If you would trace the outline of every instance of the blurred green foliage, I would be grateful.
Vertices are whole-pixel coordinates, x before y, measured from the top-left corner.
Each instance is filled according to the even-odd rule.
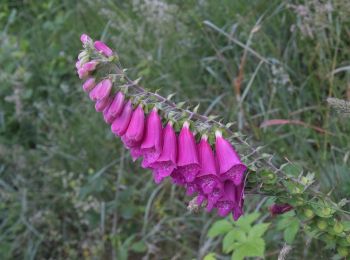
[[[201,102],[202,113],[218,114],[228,122],[233,122],[256,143],[266,145],[265,150],[294,161],[315,174],[324,192],[331,192],[337,201],[350,195],[350,183],[349,170],[350,122],[332,112],[325,103],[326,96],[350,99],[350,88],[348,66],[350,53],[349,20],[350,5],[347,0],[317,1],[235,1],[223,0],[185,1],[135,0],[131,1],[3,0],[0,5],[0,76],[1,82],[0,99],[0,259],[111,259],[177,259],[202,258],[210,252],[216,252],[216,257],[223,257],[219,238],[208,239],[206,235],[216,216],[204,212],[193,214],[187,212],[184,192],[167,182],[157,187],[153,182],[150,173],[134,165],[81,90],[74,68],[75,60],[81,45],[78,37],[84,32],[95,38],[101,38],[118,51],[122,62],[135,78],[141,76],[146,87],[156,90],[160,88],[163,95],[177,92],[177,100],[189,100],[194,104]],[[297,225],[283,219],[269,227],[265,236],[266,258],[275,259],[285,240],[294,244],[289,256],[298,259],[327,259],[336,252],[322,250],[318,242],[294,233]],[[289,124],[261,129],[258,125],[269,119],[293,119],[327,130],[326,134],[307,127]],[[246,213],[259,209],[262,213],[259,220],[268,219],[267,206],[272,201],[249,195],[246,199]],[[240,84],[236,84],[240,69],[243,76]],[[237,103],[237,94],[244,98],[242,103]],[[248,47],[258,53],[259,57],[248,51]],[[337,253],[344,256],[346,248]]]

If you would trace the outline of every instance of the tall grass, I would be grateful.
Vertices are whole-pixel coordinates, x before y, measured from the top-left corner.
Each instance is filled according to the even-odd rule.
[[[0,259],[53,259],[102,258],[129,259],[182,259],[201,258],[209,251],[221,252],[218,241],[207,240],[206,233],[215,216],[207,213],[190,214],[185,208],[189,198],[184,197],[183,192],[166,182],[158,187],[152,182],[150,173],[135,166],[81,92],[74,70],[75,59],[80,47],[79,34],[86,32],[97,38],[101,38],[118,50],[123,65],[130,68],[130,75],[142,78],[143,84],[153,90],[160,89],[164,95],[176,92],[178,100],[187,100],[193,104],[201,103],[201,112],[221,115],[226,121],[232,121],[257,144],[265,145],[266,151],[276,154],[276,159],[286,157],[317,173],[323,192],[331,192],[337,199],[349,197],[349,138],[350,123],[329,109],[325,101],[328,95],[349,100],[349,23],[350,7],[346,0],[332,0],[330,5],[316,1],[191,1],[67,1],[9,1],[0,4],[1,39],[0,56],[1,71],[0,136]],[[308,237],[301,237],[288,255],[297,258],[316,259],[329,254],[318,249],[317,242],[305,243]],[[283,243],[278,232],[272,228],[266,237],[269,258],[275,259]],[[299,120],[308,125],[322,128],[325,132],[316,131],[312,128],[289,124],[260,128],[261,123],[272,119]],[[255,210],[262,198],[249,196],[247,200],[247,212]],[[264,218],[268,217],[266,206],[261,206]]]

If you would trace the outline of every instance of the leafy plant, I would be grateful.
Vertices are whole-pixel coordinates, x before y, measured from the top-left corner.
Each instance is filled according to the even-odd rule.
[[[263,236],[267,230],[271,223],[253,223],[260,217],[260,213],[255,212],[253,213],[245,215],[235,222],[229,219],[225,219],[217,221],[211,227],[208,232],[208,237],[213,238],[223,234],[222,251],[225,253],[232,253],[232,260],[240,260],[246,257],[264,257],[265,251],[265,242]]]

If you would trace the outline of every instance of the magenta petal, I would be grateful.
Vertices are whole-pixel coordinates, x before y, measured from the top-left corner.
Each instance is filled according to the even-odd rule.
[[[106,98],[99,100],[95,103],[95,109],[97,112],[101,112],[108,106],[109,106],[112,101],[112,98],[110,97],[106,97]]]
[[[94,71],[98,63],[97,61],[91,61],[89,62],[88,62],[82,65],[82,67],[85,71],[89,72]]]
[[[269,206],[269,210],[272,216],[279,215],[279,214],[283,214],[293,209],[294,208],[290,205],[286,203],[284,204],[273,204],[270,208]]]
[[[243,215],[244,194],[244,188],[245,184],[243,181],[241,184],[235,187],[235,202],[233,212],[233,217],[235,221],[238,220],[241,215]]]
[[[118,116],[121,112],[124,104],[125,96],[123,92],[118,92],[115,96],[112,103],[111,104],[106,111],[106,117],[110,118],[114,118]]]
[[[124,135],[127,129],[131,118],[132,112],[132,108],[131,101],[128,101],[125,105],[122,112],[113,122],[111,126],[111,129],[114,134],[118,136],[120,136]]]
[[[104,42],[100,41],[95,41],[94,46],[96,50],[100,52],[104,55],[108,57],[112,56],[113,54],[113,52]]]
[[[217,172],[215,159],[214,154],[208,141],[206,136],[203,136],[198,146],[198,156],[201,168],[195,180],[200,189],[204,194],[208,194],[212,192],[215,187],[220,185],[220,180],[217,176]]]
[[[186,182],[193,182],[196,176],[200,169],[199,161],[198,158],[196,145],[194,137],[191,131],[190,131],[188,122],[185,122],[180,132],[178,140],[178,154],[177,167],[176,171],[183,176]]]
[[[99,83],[96,86],[90,93],[90,99],[94,101],[100,100],[106,98],[110,93],[112,89],[112,82],[110,79],[106,79],[104,80],[103,80]]]
[[[193,182],[191,183],[186,183],[185,186],[186,190],[186,194],[187,196],[191,196],[195,194],[197,191],[198,193],[198,188],[196,184]]]
[[[145,136],[142,142],[141,147],[142,154],[144,158],[142,162],[142,167],[147,168],[154,162],[158,159],[160,154],[162,150],[162,122],[155,107],[148,116],[147,119],[146,131]]]
[[[140,156],[141,158],[142,154],[140,147],[134,147],[130,148],[130,153],[133,160],[134,161],[136,161]]]
[[[228,215],[234,208],[237,202],[236,203],[235,192],[235,187],[234,183],[230,181],[226,181],[224,184],[224,192],[223,196],[219,199],[215,205],[215,206],[218,210],[218,215],[222,217],[224,217]]]
[[[79,68],[77,72],[78,72],[78,75],[80,79],[83,79],[87,77],[88,75],[88,71],[82,67],[80,68]]]
[[[223,196],[224,192],[223,188],[214,188],[213,192],[207,195],[207,205],[206,209],[209,213],[210,212],[221,197]]]
[[[91,42],[91,38],[86,34],[82,34],[80,38],[80,39],[83,44],[87,44],[90,40]]]
[[[89,78],[84,82],[82,87],[85,92],[89,92],[94,88],[96,84],[95,82],[95,78],[91,78],[93,77]]]
[[[155,162],[150,164],[149,166],[154,169],[154,173],[160,181],[171,174],[176,167],[177,146],[177,142],[176,135],[171,123],[168,123],[166,127],[163,130],[163,144],[162,151],[159,157]]]
[[[205,195],[201,193],[197,196],[197,198],[196,202],[198,206],[201,206],[204,201],[206,200],[206,195]]]
[[[122,140],[126,147],[129,148],[139,146],[143,137],[144,131],[145,118],[144,111],[141,104],[135,110],[132,115],[128,128],[126,132],[122,137]]]
[[[236,186],[237,185],[241,184],[243,180],[244,174],[247,168],[240,160],[238,155],[230,143],[221,136],[221,133],[217,133],[215,146],[216,148],[216,154],[219,166],[219,170],[220,176],[223,180],[232,180]]]

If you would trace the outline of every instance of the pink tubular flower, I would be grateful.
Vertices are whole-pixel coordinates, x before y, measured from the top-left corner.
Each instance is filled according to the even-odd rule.
[[[93,60],[93,61],[88,62],[83,64],[82,67],[84,69],[89,72],[93,71],[95,70],[97,65],[98,65],[98,62]]]
[[[139,105],[134,111],[132,115],[131,119],[126,132],[122,137],[122,140],[124,144],[127,148],[138,147],[140,146],[141,141],[143,137],[144,131],[145,118],[144,111],[142,105]]]
[[[150,164],[156,161],[160,155],[162,151],[162,123],[156,108],[153,108],[150,114],[148,115],[147,120],[146,133],[141,145],[141,153],[144,157],[142,164],[142,168],[148,168]]]
[[[111,124],[116,117],[120,114],[123,108],[125,97],[124,93],[120,91],[115,96],[111,104],[104,110],[103,114],[105,122]]]
[[[221,132],[217,131],[216,134],[216,144],[215,144],[217,160],[219,165],[219,169],[220,177],[224,180],[232,180],[236,186],[241,184],[243,180],[244,174],[247,168],[240,160],[238,155],[230,143],[223,138]]]
[[[78,59],[75,64],[76,69],[79,70],[77,69],[81,68],[81,61]]]
[[[273,204],[273,205],[269,207],[269,210],[272,216],[279,215],[279,214],[283,214],[291,210],[293,210],[293,207],[290,205],[286,203],[284,204]]]
[[[94,88],[96,84],[95,82],[95,78],[89,77],[91,78],[89,78],[84,82],[82,87],[85,92],[89,92]]]
[[[185,122],[180,132],[178,139],[178,152],[177,169],[173,172],[172,176],[176,182],[180,182],[177,184],[181,184],[181,178],[186,182],[193,182],[196,176],[200,169],[195,140],[193,135],[189,128],[189,123]]]
[[[113,52],[104,42],[100,41],[95,41],[94,44],[95,49],[100,52],[104,55],[108,57],[112,56],[113,54]]]
[[[218,215],[222,217],[226,216],[233,210],[235,205],[237,204],[236,199],[236,187],[233,182],[227,180],[224,184],[224,193],[222,197],[216,202],[215,206],[218,210]]]
[[[206,194],[212,193],[214,188],[220,186],[220,180],[217,175],[216,164],[214,154],[210,145],[207,140],[208,137],[205,135],[203,135],[199,144],[198,145],[198,156],[201,169],[196,177],[195,181],[202,192]]]
[[[87,44],[90,40],[91,42],[91,38],[86,34],[82,34],[80,38],[80,39],[83,44]]]
[[[106,79],[97,84],[95,88],[91,91],[89,96],[91,100],[95,101],[103,99],[109,96],[110,93],[113,85],[111,80],[110,79]]]
[[[177,147],[177,141],[175,132],[172,125],[172,122],[168,122],[166,126],[163,130],[163,144],[162,151],[158,159],[153,163],[149,165],[153,170],[153,176],[156,183],[160,183],[163,179],[170,175],[176,167]]]
[[[121,114],[114,120],[111,126],[111,129],[114,134],[118,136],[120,136],[124,135],[127,129],[128,128],[132,113],[132,106],[131,101],[128,101],[124,106],[124,107]]]
[[[236,186],[235,187],[235,202],[233,210],[233,217],[235,221],[238,220],[241,215],[243,215],[244,194],[244,190],[245,184],[243,181],[240,185]]]
[[[221,183],[219,187],[215,187],[211,193],[205,195],[207,199],[207,205],[206,209],[209,213],[212,210],[218,201],[223,195],[224,193],[224,189],[222,184]]]
[[[106,97],[106,98],[99,100],[95,103],[95,109],[97,112],[101,112],[108,106],[109,106],[112,101],[112,98],[110,97]]]

